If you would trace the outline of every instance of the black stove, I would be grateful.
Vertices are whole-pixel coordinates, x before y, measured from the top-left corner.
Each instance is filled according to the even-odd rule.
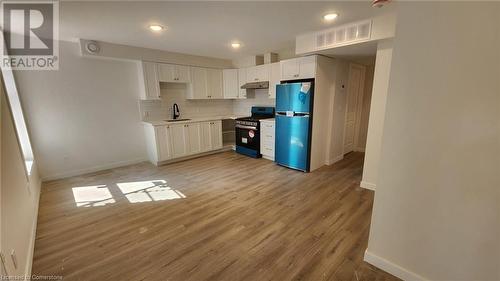
[[[261,157],[260,150],[260,120],[265,119],[274,118],[275,111],[274,107],[263,107],[253,106],[252,109],[252,116],[248,117],[237,118],[235,121],[236,147],[236,152],[252,157],[257,158]]]

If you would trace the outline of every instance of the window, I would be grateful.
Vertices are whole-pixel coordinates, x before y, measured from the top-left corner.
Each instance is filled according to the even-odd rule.
[[[7,99],[9,104],[18,138],[19,144],[21,148],[24,159],[27,175],[30,175],[32,171],[33,159],[34,159],[31,145],[27,129],[16,84],[12,70],[7,68],[2,67],[1,70],[5,88]],[[2,44],[4,43],[3,38],[1,38]]]

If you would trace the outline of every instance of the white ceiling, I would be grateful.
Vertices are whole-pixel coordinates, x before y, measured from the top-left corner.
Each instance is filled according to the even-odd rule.
[[[286,49],[294,48],[296,35],[306,32],[318,30],[353,21],[363,19],[386,12],[391,9],[390,5],[381,9],[371,7],[371,1],[299,2],[257,2],[207,2],[145,2],[100,2],[86,1],[80,2],[62,1],[60,5],[60,36],[62,40],[74,40],[81,38],[190,54],[230,59]],[[327,12],[336,12],[340,16],[332,23],[325,23],[321,17]],[[151,24],[165,25],[167,29],[159,33],[152,33],[147,26]],[[233,39],[241,42],[242,46],[237,52],[228,46]]]

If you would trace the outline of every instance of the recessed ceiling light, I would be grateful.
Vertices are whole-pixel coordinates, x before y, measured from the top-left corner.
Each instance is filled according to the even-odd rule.
[[[231,47],[235,49],[237,49],[241,47],[241,44],[237,42],[233,42],[232,44],[231,42]]]
[[[327,14],[323,16],[324,20],[329,21],[331,21],[337,18],[338,16],[338,14],[334,13],[329,13],[331,14]]]
[[[164,27],[160,25],[150,25],[149,28],[153,31],[160,31],[164,29]]]

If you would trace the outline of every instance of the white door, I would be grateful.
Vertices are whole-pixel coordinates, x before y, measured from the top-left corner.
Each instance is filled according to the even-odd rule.
[[[358,116],[358,110],[360,110],[360,105],[359,100],[363,93],[364,87],[364,83],[365,67],[360,65],[354,64],[350,64],[349,71],[349,76],[347,94],[347,99],[346,114],[344,134],[344,154],[355,150],[357,144]]]
[[[195,67],[191,67],[191,75],[192,81],[190,85],[190,93],[187,98],[194,99],[204,99],[208,98],[207,87],[207,72],[205,68]]]
[[[201,152],[200,139],[200,127],[199,123],[188,123],[190,124],[185,124],[185,136],[187,149],[187,153],[190,154],[194,154],[199,153]]]
[[[160,161],[164,161],[172,158],[172,154],[170,134],[170,126],[156,126],[155,129],[158,153],[158,160]]]
[[[171,144],[172,154],[172,158],[176,158],[184,156],[187,154],[187,149],[185,133],[185,124],[177,124],[175,125],[170,125]]]
[[[276,97],[276,85],[280,84],[281,74],[281,69],[280,64],[281,63],[277,62],[276,63],[272,63],[270,66],[270,70],[269,89],[269,98],[271,99],[275,99]]]
[[[281,80],[289,80],[298,79],[299,77],[300,72],[299,63],[298,59],[289,59],[291,60],[282,61],[281,64]]]
[[[174,78],[175,82],[184,83],[190,83],[191,79],[190,78],[190,70],[189,66],[177,65],[176,64],[174,74]]]
[[[203,152],[208,151],[212,149],[211,130],[211,122],[201,122],[200,125],[200,140],[201,152]]]
[[[238,69],[238,88],[239,92],[238,97],[240,99],[246,99],[247,96],[246,89],[241,89],[242,86],[247,83],[247,72],[246,68],[240,68],[242,69]]]
[[[224,69],[223,72],[223,89],[224,99],[234,99],[238,98],[239,91],[238,88],[238,69]]]
[[[218,120],[220,121],[214,121],[210,122],[211,128],[210,132],[211,134],[211,139],[212,149],[218,149],[222,148],[223,145],[222,140],[222,121]]]
[[[223,97],[223,83],[222,70],[220,69],[207,69],[207,76],[208,98],[211,99],[222,99]]]

